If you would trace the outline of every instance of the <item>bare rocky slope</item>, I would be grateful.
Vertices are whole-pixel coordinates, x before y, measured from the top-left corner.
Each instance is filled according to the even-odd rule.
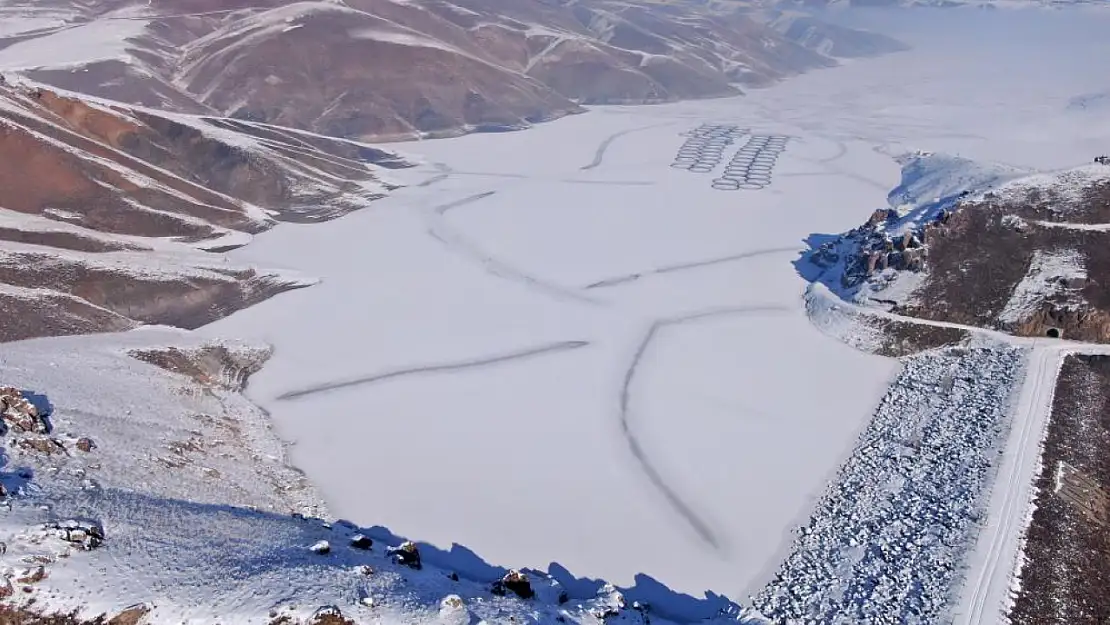
[[[0,341],[50,335],[121,330],[140,324],[162,324],[193,328],[287,289],[310,284],[302,278],[252,267],[231,265],[219,252],[244,244],[251,236],[281,221],[312,221],[334,217],[364,206],[391,188],[378,178],[382,169],[406,165],[390,154],[361,144],[312,136],[282,128],[226,119],[165,114],[142,108],[94,102],[35,86],[0,85],[0,315]]]
[[[56,0],[52,7],[38,2],[0,8],[13,24],[0,39],[0,70],[19,71],[38,81],[107,98],[182,112],[202,113],[296,127],[330,135],[375,140],[447,135],[473,130],[511,129],[581,111],[580,104],[657,102],[738,94],[745,85],[764,85],[790,75],[835,64],[835,57],[898,51],[902,46],[886,37],[830,26],[812,18],[754,10],[748,3],[642,0],[636,3],[613,0],[542,1],[538,0],[370,0],[282,2],[275,0],[151,0],[99,0],[83,3]],[[84,56],[56,52],[57,47],[94,44]]]
[[[890,195],[892,208],[879,210],[862,226],[816,245],[799,267],[848,299],[919,318],[989,328],[1021,336],[1065,338],[1091,342],[1110,342],[1110,287],[1105,278],[1110,269],[1110,165],[1097,163],[1051,174],[1028,175],[1005,167],[982,166],[943,155],[923,154],[904,158],[903,184]],[[926,200],[902,202],[911,197]]]

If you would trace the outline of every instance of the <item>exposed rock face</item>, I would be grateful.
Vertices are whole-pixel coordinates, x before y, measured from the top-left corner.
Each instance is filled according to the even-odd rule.
[[[21,390],[13,387],[0,387],[0,418],[3,424],[20,432],[30,433],[45,434],[49,432],[49,423],[32,403],[26,398]]]
[[[211,344],[195,349],[182,349],[174,347],[159,349],[135,350],[130,353],[133,357],[166,370],[185,375],[202,386],[217,386],[228,390],[239,391],[245,387],[246,380],[260,369],[271,354],[266,350]]]
[[[139,625],[144,622],[144,617],[152,610],[148,605],[143,604],[132,606],[126,609],[109,619],[108,625]]]
[[[193,328],[288,289],[308,285],[302,278],[233,265],[214,253],[236,247],[281,220],[304,222],[331,218],[368,205],[393,187],[377,181],[380,169],[407,165],[388,153],[361,144],[309,135],[287,129],[225,119],[178,116],[85,100],[38,87],[2,85],[0,93],[0,186],[4,191],[0,225],[0,310],[7,322],[0,326],[0,342],[49,335],[125,330],[140,324],[164,324]]]

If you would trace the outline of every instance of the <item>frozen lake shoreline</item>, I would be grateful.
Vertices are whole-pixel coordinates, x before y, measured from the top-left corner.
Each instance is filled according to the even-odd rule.
[[[556,560],[575,574],[629,584],[639,572],[695,596],[708,588],[742,600],[768,580],[812,506],[851,449],[897,368],[897,362],[859,353],[814,329],[800,301],[805,285],[791,264],[811,234],[845,231],[863,220],[898,182],[898,166],[888,156],[904,149],[934,149],[1037,168],[1063,167],[1087,160],[1105,138],[1063,105],[1074,95],[1098,90],[998,46],[995,55],[941,71],[936,54],[959,55],[958,46],[948,41],[805,76],[743,98],[648,107],[611,107],[512,134],[483,135],[394,146],[428,163],[404,175],[413,185],[367,210],[327,224],[279,227],[233,255],[238,259],[322,276],[323,284],[268,301],[203,329],[205,333],[263,339],[276,347],[274,359],[252,379],[249,395],[271,412],[283,436],[294,443],[293,459],[321,489],[336,514],[444,546],[456,541],[498,564],[543,568]],[[791,137],[772,169],[770,186],[758,191],[716,191],[709,185],[714,176],[669,168],[688,132],[707,121]],[[1043,68],[1044,75],[1020,77],[1043,86],[1033,94],[999,66]],[[282,395],[361,379],[370,381],[291,398]]]

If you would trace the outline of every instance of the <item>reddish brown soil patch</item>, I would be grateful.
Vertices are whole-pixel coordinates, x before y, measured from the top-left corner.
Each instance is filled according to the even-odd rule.
[[[135,251],[148,250],[148,248],[116,242],[103,240],[79,235],[74,233],[58,231],[45,231],[19,230],[11,228],[0,227],[0,240],[31,244],[92,253],[130,250]]]

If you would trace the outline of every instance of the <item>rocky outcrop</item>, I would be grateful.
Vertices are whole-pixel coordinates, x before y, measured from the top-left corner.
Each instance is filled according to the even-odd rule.
[[[46,529],[50,533],[61,540],[79,547],[84,550],[90,550],[98,548],[103,542],[105,538],[104,530],[100,524],[91,521],[70,520],[48,525]]]
[[[209,344],[192,349],[184,349],[176,347],[136,350],[129,352],[133,357],[166,370],[187,376],[196,383],[206,387],[214,386],[233,391],[241,391],[245,386],[247,379],[259,370],[270,356],[270,351],[264,349],[216,344]]]
[[[1000,330],[1020,335],[1110,343],[1110,287],[1103,278],[1110,268],[1110,173],[1101,165],[1089,165],[1055,174],[1018,177],[1002,184],[992,169],[983,167],[976,176],[994,186],[953,191],[950,182],[938,181],[947,195],[892,209],[876,210],[863,225],[817,246],[806,259],[817,268],[817,278],[846,298],[862,303],[879,303],[901,314]],[[902,286],[908,274],[917,274],[911,286]],[[907,164],[907,168],[920,168],[925,157]],[[916,181],[900,187],[911,190]]]
[[[13,387],[0,387],[0,418],[4,426],[3,430],[10,428],[18,432],[28,433],[45,434],[49,433],[50,429],[46,415],[42,415],[34,404],[26,398],[21,390]]]

